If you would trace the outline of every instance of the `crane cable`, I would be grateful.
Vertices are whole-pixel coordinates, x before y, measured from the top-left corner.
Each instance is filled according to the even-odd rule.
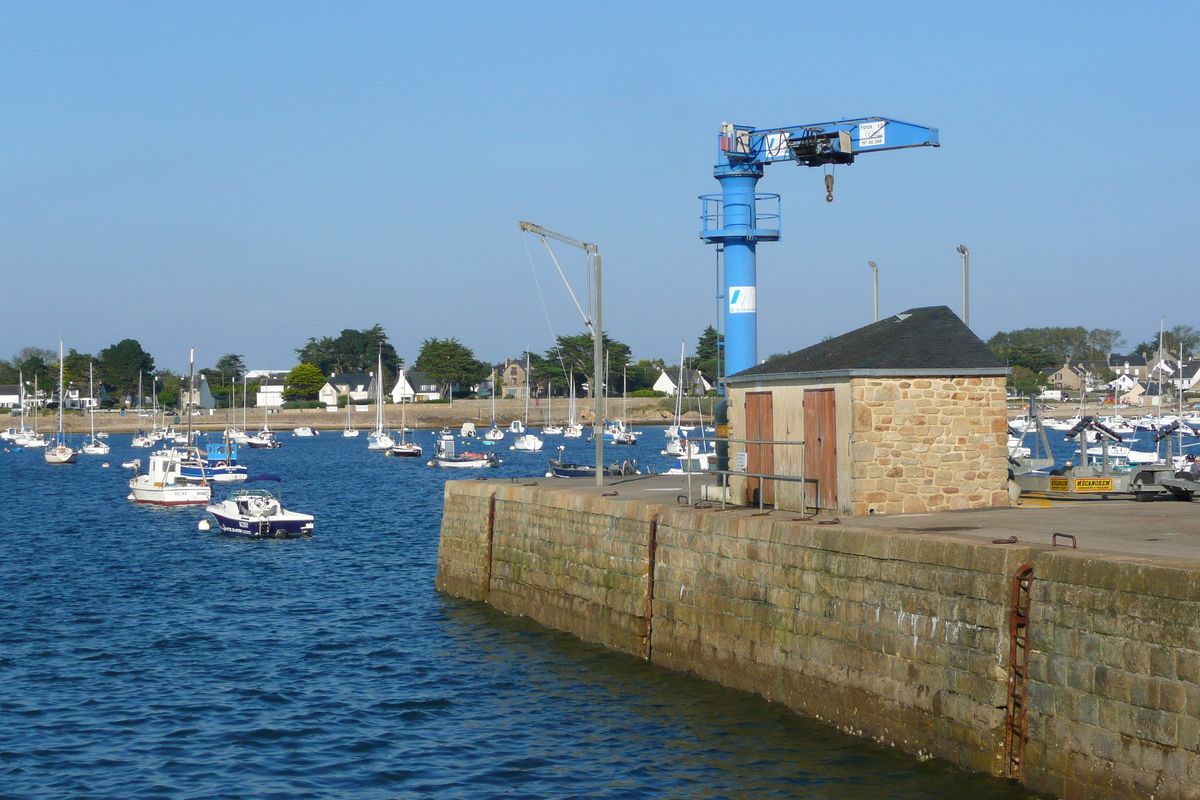
[[[533,276],[535,284],[547,323],[549,329],[555,343],[555,349],[565,378],[567,372],[558,341],[558,338],[551,321],[541,288],[540,283],[532,257],[528,247],[528,240],[525,240],[525,247]],[[543,235],[542,240],[549,252],[550,249]],[[585,325],[590,325],[585,315]],[[553,261],[555,259],[551,250],[550,255]],[[569,284],[566,285],[569,292],[571,291]],[[571,294],[573,301],[575,298],[573,292]],[[563,271],[559,268],[560,277]],[[563,277],[564,283],[566,283],[565,275]],[[557,261],[555,260],[555,266],[558,267]],[[579,305],[576,299],[577,308]],[[582,315],[582,309],[580,311]]]

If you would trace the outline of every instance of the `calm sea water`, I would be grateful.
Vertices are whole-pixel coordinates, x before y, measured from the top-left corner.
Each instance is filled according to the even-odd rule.
[[[248,541],[196,529],[203,509],[151,509],[129,504],[122,461],[148,451],[132,451],[128,435],[113,436],[110,456],[82,456],[76,466],[47,466],[38,451],[0,454],[0,798],[489,798],[494,797],[747,798],[1027,798],[1011,785],[846,737],[761,699],[674,673],[433,591],[444,471],[367,452],[364,439],[344,440],[335,432],[310,440],[285,437],[281,450],[244,452],[252,471],[282,474],[286,506],[316,515],[316,533],[310,540]],[[542,474],[546,456],[503,452],[506,464],[490,476]],[[660,429],[650,429],[633,454],[662,470]],[[568,453],[586,460],[591,445],[576,440]]]

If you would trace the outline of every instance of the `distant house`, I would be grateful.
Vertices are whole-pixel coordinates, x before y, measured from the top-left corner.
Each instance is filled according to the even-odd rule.
[[[190,388],[186,377],[181,379],[180,407],[187,409],[212,409],[216,407],[215,400],[209,388],[205,374],[195,375]]]
[[[334,374],[319,391],[318,400],[327,406],[338,406],[340,397],[346,396],[349,403],[367,403],[371,397],[372,376],[368,374]]]
[[[1109,385],[1111,390],[1117,395],[1121,395],[1129,391],[1140,382],[1129,374],[1119,374]]]
[[[108,393],[102,384],[94,385],[94,394],[89,396],[86,384],[70,383],[65,392],[64,409],[73,410],[84,410],[96,408],[100,408],[102,404],[108,402]]]
[[[1109,368],[1119,376],[1126,375],[1136,380],[1145,380],[1148,376],[1148,367],[1146,359],[1142,356],[1135,354],[1126,355],[1110,354],[1107,363]]]
[[[15,408],[19,407],[21,400],[20,386],[16,384],[11,385],[0,385],[0,408]]]
[[[440,399],[441,395],[440,387],[424,372],[420,371],[401,369],[396,383],[391,392],[392,402],[422,402]]]
[[[682,375],[683,391],[684,395],[701,396],[713,388],[711,383],[699,370],[691,369],[685,369]],[[653,389],[672,397],[679,391],[680,371],[678,367],[664,369],[654,384]]]
[[[1143,382],[1139,381],[1127,391],[1117,397],[1118,401],[1133,406],[1140,406],[1159,407],[1161,403],[1162,386],[1158,381]]]
[[[258,379],[258,388],[256,394],[256,407],[263,408],[280,408],[283,403],[283,394],[285,387],[285,381],[283,377],[263,377]]]
[[[497,366],[497,372],[501,380],[499,388],[500,394],[497,396],[524,399],[527,393],[526,378],[526,372],[523,361],[519,361],[512,359],[506,359],[504,363]]]

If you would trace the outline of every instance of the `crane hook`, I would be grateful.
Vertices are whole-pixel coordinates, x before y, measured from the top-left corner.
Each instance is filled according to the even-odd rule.
[[[824,176],[825,186],[827,191],[826,200],[828,202],[833,202],[833,194],[834,178],[833,174],[827,174]]]

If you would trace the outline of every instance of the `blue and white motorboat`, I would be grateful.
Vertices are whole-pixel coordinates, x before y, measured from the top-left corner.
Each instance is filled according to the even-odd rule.
[[[237,443],[206,443],[204,455],[200,455],[197,450],[193,459],[184,461],[180,471],[182,475],[191,480],[204,479],[217,482],[230,482],[246,480],[248,473],[247,467],[239,463]]]
[[[558,459],[549,459],[549,467],[545,477],[564,477],[568,478],[583,477],[594,477],[596,470],[594,466],[581,464],[570,463],[563,461],[564,445],[557,448],[559,454]],[[636,460],[626,460],[620,463],[615,462],[601,470],[604,477],[628,476],[641,474]]]
[[[220,530],[226,533],[255,537],[290,538],[311,535],[314,527],[314,516],[286,510],[282,507],[281,477],[273,475],[260,475],[247,478],[247,483],[272,482],[276,485],[275,491],[264,487],[243,487],[235,490],[223,499],[208,506],[206,510],[215,520]],[[208,519],[200,523],[200,530],[209,530]]]

